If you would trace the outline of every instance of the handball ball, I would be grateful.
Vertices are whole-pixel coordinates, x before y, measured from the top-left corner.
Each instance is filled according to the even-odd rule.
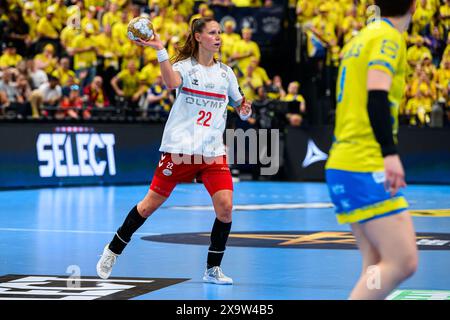
[[[153,25],[149,18],[145,17],[136,17],[131,20],[128,25],[127,31],[127,35],[130,40],[135,40],[140,39],[144,41],[148,41],[153,39],[154,35],[154,32]]]

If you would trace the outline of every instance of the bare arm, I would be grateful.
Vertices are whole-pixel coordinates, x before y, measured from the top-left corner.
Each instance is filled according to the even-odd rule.
[[[380,90],[389,91],[392,84],[392,76],[382,71],[378,70],[369,70],[368,72],[367,89],[368,91],[373,90]]]
[[[92,46],[88,46],[90,47],[82,48],[71,48],[73,53],[81,53],[94,50],[96,49]]]
[[[118,79],[116,75],[111,81],[111,85],[116,93],[117,94],[120,96],[123,96],[123,91],[119,88],[118,83]]]
[[[177,88],[181,85],[182,81],[180,73],[173,70],[171,64],[169,60],[167,60],[160,63],[161,74],[164,82],[168,88],[168,89],[172,90]]]
[[[160,67],[162,78],[166,85],[170,90],[178,88],[182,83],[181,75],[177,72],[173,70],[170,60],[166,60],[160,63]],[[153,39],[148,41],[144,41],[140,39],[133,41],[138,45],[151,47],[158,51],[165,49],[163,44],[156,32]]]
[[[134,101],[138,100],[141,95],[147,91],[145,90],[147,90],[145,85],[140,85],[138,89],[135,94],[134,94],[132,98],[133,100]]]
[[[305,103],[303,100],[300,104],[300,111],[301,113],[305,113],[306,109]]]
[[[147,96],[147,101],[150,103],[155,103],[160,101],[165,98],[164,97],[163,94],[159,95],[152,95],[154,94]]]

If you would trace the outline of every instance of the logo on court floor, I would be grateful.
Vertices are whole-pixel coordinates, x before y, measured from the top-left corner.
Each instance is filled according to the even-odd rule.
[[[450,300],[450,291],[446,290],[447,291],[441,290],[396,290],[390,294],[385,300]]]
[[[6,275],[0,277],[0,300],[9,300],[13,299],[22,300],[49,299],[47,300],[126,300],[173,285],[189,280],[190,279],[144,278],[112,278],[105,280],[93,277],[82,277],[78,279],[79,285],[74,287],[67,285],[71,278],[60,276],[48,275]]]
[[[232,232],[229,236],[227,246],[243,247],[264,247],[277,248],[300,249],[357,249],[356,242],[351,232],[335,231],[276,231],[256,232]],[[210,233],[200,232],[202,233],[186,233],[155,235],[142,237],[143,240],[159,242],[200,245],[210,245]],[[417,243],[419,250],[450,250],[450,234],[432,233],[417,233]]]

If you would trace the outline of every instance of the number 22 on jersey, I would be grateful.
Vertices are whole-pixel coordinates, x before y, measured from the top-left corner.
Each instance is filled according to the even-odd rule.
[[[200,110],[199,112],[199,116],[197,120],[197,124],[203,126],[208,127],[210,126],[210,122],[212,115],[212,113],[210,112],[205,112],[204,110]]]

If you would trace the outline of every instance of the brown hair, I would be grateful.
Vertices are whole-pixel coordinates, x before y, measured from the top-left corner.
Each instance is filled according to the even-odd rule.
[[[202,18],[193,19],[190,29],[186,42],[178,49],[176,55],[172,59],[172,64],[190,57],[198,58],[199,43],[195,38],[194,33],[201,33],[204,29],[206,24],[212,21],[216,21],[210,17],[204,17]]]
[[[411,7],[413,3],[413,0],[394,0],[396,1],[388,0],[376,0],[375,3],[380,9],[381,13],[381,16],[386,17],[396,17],[405,15]]]

